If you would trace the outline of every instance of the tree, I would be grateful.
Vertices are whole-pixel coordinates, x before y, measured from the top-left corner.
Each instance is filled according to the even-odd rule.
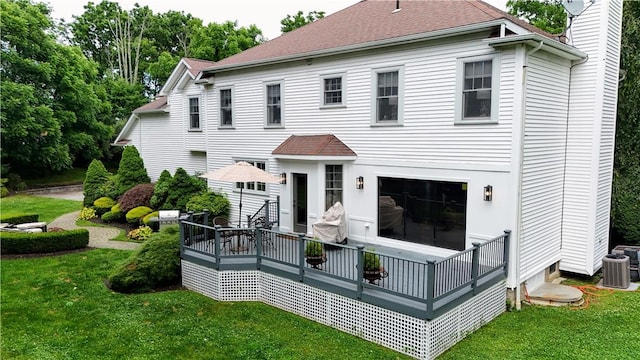
[[[150,179],[144,166],[144,162],[135,146],[126,146],[122,154],[122,156],[117,173],[116,184],[116,190],[118,195],[122,195],[128,190],[139,184],[150,183]]]
[[[172,181],[172,177],[169,171],[165,169],[161,173],[159,178],[155,185],[153,196],[151,197],[150,202],[151,207],[155,209],[163,209],[163,205],[165,204],[170,188]]]
[[[305,16],[302,11],[298,11],[296,15],[287,15],[287,17],[281,20],[281,32],[286,33],[296,29],[310,23],[322,18],[325,16],[325,12],[321,11],[311,11]]]
[[[254,25],[248,27],[238,27],[237,22],[228,21],[222,24],[211,23],[196,30],[191,41],[191,53],[193,57],[204,60],[217,61],[235,54],[257,45],[263,42],[262,31]]]
[[[103,184],[108,181],[110,174],[106,169],[100,160],[94,159],[90,164],[85,175],[85,179],[83,184],[84,206],[90,206],[99,198],[107,194],[101,194],[100,190]]]
[[[538,28],[553,34],[560,34],[564,32],[567,24],[567,17],[562,4],[562,0],[508,0],[506,4],[509,13],[516,16],[524,19],[531,24]]]

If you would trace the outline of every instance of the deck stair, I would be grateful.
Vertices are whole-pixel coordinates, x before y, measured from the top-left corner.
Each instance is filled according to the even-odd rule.
[[[580,290],[574,287],[560,284],[560,282],[564,279],[560,278],[555,280],[551,283],[545,283],[529,293],[528,297],[531,304],[551,306],[579,306],[584,303],[583,294]]]

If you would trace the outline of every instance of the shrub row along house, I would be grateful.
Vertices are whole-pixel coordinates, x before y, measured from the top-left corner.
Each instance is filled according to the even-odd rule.
[[[286,179],[283,184],[244,183],[244,213],[254,213],[267,199],[279,196],[280,231],[311,234],[312,226],[334,202],[343,202],[346,214],[348,239],[427,256],[446,257],[493,238],[507,229],[512,230],[506,287],[518,303],[523,285],[531,292],[557,270],[594,275],[608,249],[609,214],[617,92],[622,1],[615,0],[592,3],[574,20],[563,41],[480,1],[400,1],[364,1],[265,43],[215,63],[185,58],[177,66],[157,100],[134,111],[115,144],[137,146],[153,179],[164,169],[181,166],[192,172],[207,172],[242,160]],[[209,181],[210,187],[227,192],[232,203],[237,204],[240,184]],[[436,356],[439,350],[424,350],[410,354],[426,358]]]

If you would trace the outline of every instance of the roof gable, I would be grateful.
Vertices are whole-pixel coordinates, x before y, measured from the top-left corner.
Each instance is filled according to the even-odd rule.
[[[274,155],[311,156],[347,156],[351,157],[356,156],[356,153],[334,135],[330,134],[324,135],[292,135],[271,152]]]
[[[194,81],[202,70],[215,64],[215,62],[189,58],[182,58],[176,66],[162,88],[159,94],[163,96],[167,95],[180,84],[184,82],[185,77]]]
[[[540,30],[521,20],[479,0],[442,1],[438,0],[404,0],[400,2],[400,10],[396,12],[396,0],[364,0],[356,4],[260,45],[219,61],[205,71],[265,62],[276,59],[284,59],[336,49],[344,49],[358,45],[373,44],[380,41],[432,33],[500,20],[508,21],[529,32],[533,32],[549,37],[553,36]]]
[[[141,106],[132,111],[134,112],[132,113],[143,113],[156,112],[163,111],[167,106],[167,97],[165,96],[161,96],[151,102]]]

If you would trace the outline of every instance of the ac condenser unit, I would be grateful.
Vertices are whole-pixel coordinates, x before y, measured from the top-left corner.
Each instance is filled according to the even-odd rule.
[[[625,289],[630,286],[630,264],[628,256],[615,254],[608,254],[603,259],[603,286],[608,287]]]

